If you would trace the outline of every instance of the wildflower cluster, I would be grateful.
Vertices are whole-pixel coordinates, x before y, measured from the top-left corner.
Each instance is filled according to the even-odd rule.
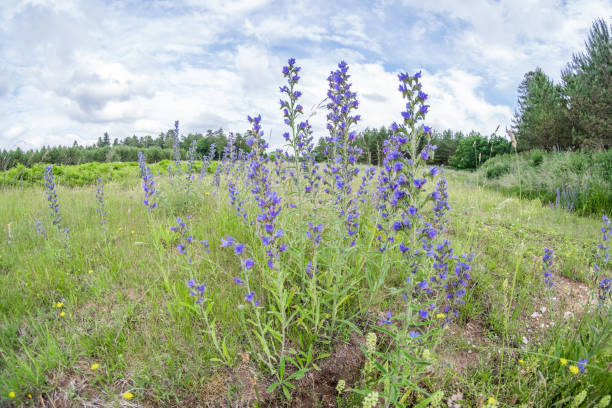
[[[201,304],[205,299],[204,295],[205,289],[205,284],[200,284],[196,283],[194,279],[192,278],[187,282],[187,286],[190,291],[189,292],[190,296],[196,297],[197,299],[195,303],[197,304]]]
[[[400,270],[405,271],[404,282],[391,296],[404,296],[403,313],[391,305],[379,318],[380,330],[385,333],[385,351],[377,352],[375,335],[369,335],[367,350],[369,364],[367,381],[375,384],[363,393],[365,406],[375,406],[382,400],[387,405],[398,405],[419,365],[416,352],[431,334],[427,328],[443,326],[459,313],[460,306],[464,304],[470,279],[472,254],[456,255],[451,241],[442,239],[449,209],[447,181],[438,179],[439,168],[427,166],[436,148],[428,143],[430,128],[420,124],[427,112],[426,96],[419,83],[420,75],[400,75],[400,90],[407,101],[402,124],[392,124],[392,137],[384,145],[385,160],[375,189],[372,184],[378,169],[370,167],[360,174],[357,162],[362,153],[356,144],[355,125],[359,122],[357,94],[352,90],[348,65],[343,61],[329,74],[327,96],[327,127],[329,134],[324,143],[328,160],[322,175],[315,161],[312,128],[304,113],[299,86],[301,69],[291,57],[281,71],[286,82],[281,88],[280,108],[288,130],[283,134],[287,148],[267,155],[261,116],[248,116],[250,127],[246,138],[247,152],[240,150],[236,135],[230,134],[212,181],[216,193],[222,188],[227,190],[230,204],[256,239],[255,244],[247,245],[228,235],[220,239],[220,246],[236,256],[241,269],[229,276],[242,304],[238,307],[254,361],[275,378],[270,388],[280,387],[287,396],[292,388],[290,380],[302,376],[315,365],[317,356],[312,352],[326,346],[351,326],[354,318],[368,310],[368,301],[354,294],[370,291],[373,297],[380,295],[380,289],[389,286],[384,274],[375,277],[369,270],[371,252],[354,250],[361,227],[360,212],[369,210],[373,201],[376,206],[379,245],[400,250]],[[205,291],[205,285],[193,277],[186,284],[196,304],[206,303],[206,307],[191,309],[203,317],[211,341],[218,353],[217,359],[231,366],[235,356],[229,354],[218,331],[222,326],[209,319],[216,291]],[[170,229],[177,234],[176,249],[191,265],[194,239],[185,220],[179,217]],[[155,192],[154,185],[143,155],[138,156],[147,206]],[[284,231],[280,221],[284,209],[297,209],[297,224]],[[187,192],[192,188],[195,147],[193,143],[189,151],[187,169]],[[175,167],[169,169],[169,177],[180,168],[179,133],[175,122]],[[203,173],[215,156],[215,146],[211,146],[208,155],[202,157]],[[378,256],[386,271],[392,267],[387,252]],[[326,204],[333,209],[330,219],[317,209]],[[341,238],[341,242],[327,242],[328,236]],[[199,241],[207,250],[209,242]],[[295,243],[288,252],[288,242]]]

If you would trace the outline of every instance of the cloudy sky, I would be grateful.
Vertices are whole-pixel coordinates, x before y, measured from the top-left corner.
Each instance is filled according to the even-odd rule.
[[[430,94],[429,124],[438,129],[475,130],[489,134],[497,127],[509,124],[516,105],[516,90],[525,72],[539,66],[556,81],[572,53],[581,51],[589,28],[594,18],[612,16],[612,2],[606,0],[548,1],[526,0],[502,1],[402,1],[380,0],[365,1],[169,0],[0,0],[0,148],[28,148],[50,145],[95,142],[106,130],[114,137],[156,135],[172,127],[175,120],[180,119],[182,134],[220,128],[242,132],[247,128],[246,115],[262,113],[264,128],[273,145],[279,145],[284,128],[278,104],[282,65],[293,56],[302,67],[303,104],[308,111],[325,97],[327,75],[341,59],[349,64],[354,88],[360,98],[361,127],[386,125],[398,119],[403,106],[397,87],[397,72],[422,70],[424,90]],[[324,112],[315,110],[313,120],[318,137],[323,134]]]

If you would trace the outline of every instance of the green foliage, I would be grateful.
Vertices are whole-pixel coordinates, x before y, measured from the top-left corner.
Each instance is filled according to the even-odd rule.
[[[116,181],[126,181],[139,175],[138,162],[127,162],[101,163],[93,162],[74,166],[69,166],[57,165],[53,167],[54,173],[59,184],[72,187],[79,186],[93,185],[98,177],[102,177],[105,182]],[[21,164],[11,169],[0,173],[0,187],[36,185],[42,186],[44,183],[44,172],[45,164],[37,164],[29,168]],[[169,159],[165,159],[157,163],[151,165],[151,170],[154,176],[167,174],[168,165],[173,164]],[[208,173],[214,173],[219,162],[213,162],[209,166]],[[202,166],[202,162],[194,162],[194,168],[196,172],[200,172]],[[183,170],[186,170],[187,164],[183,163]]]
[[[608,214],[612,213],[612,151],[600,152],[548,152],[535,151],[522,153],[517,156],[513,154],[502,155],[489,160],[480,168],[475,176],[485,180],[483,184],[509,194],[521,194],[526,197],[539,199],[543,204],[556,203],[558,189],[562,207],[571,207],[580,214],[595,215]]]
[[[356,145],[360,147],[364,152],[360,158],[360,162],[370,164],[381,165],[384,158],[383,148],[385,140],[389,139],[392,133],[387,127],[382,127],[378,129],[370,129],[368,128],[358,134],[356,138]]]
[[[452,157],[455,153],[458,147],[460,142],[464,137],[463,132],[453,132],[450,128],[441,133],[437,132],[433,132],[431,140],[431,144],[438,146],[433,157],[432,163],[438,165],[449,165]]]
[[[475,169],[490,158],[500,154],[509,153],[511,150],[511,145],[509,141],[499,136],[494,135],[490,138],[483,137],[479,134],[472,132],[470,135],[459,140],[457,148],[450,160],[449,164],[454,167],[460,169]]]
[[[511,166],[506,163],[497,163],[499,164],[495,164],[488,166],[485,172],[485,175],[487,179],[493,179],[498,178],[510,172],[510,167]]]
[[[531,152],[530,159],[530,164],[534,167],[536,167],[543,163],[544,157],[543,152],[539,150],[535,150]]]

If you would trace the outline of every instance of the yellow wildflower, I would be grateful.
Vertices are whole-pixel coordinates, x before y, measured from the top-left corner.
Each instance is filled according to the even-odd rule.
[[[566,366],[568,362],[567,359],[563,358],[560,358],[560,363],[562,366]]]
[[[569,367],[569,371],[573,374],[578,374],[580,372],[579,368],[575,365],[570,365]]]
[[[90,269],[88,272],[90,274],[94,273],[92,272],[94,271]]]
[[[30,394],[29,393],[27,397],[29,398],[27,399],[32,399],[32,395]]]
[[[522,366],[524,364],[524,360],[523,359],[519,359],[518,361]]]
[[[59,301],[61,302],[57,302],[55,306],[57,307],[55,308],[61,308],[63,306],[63,302]]]
[[[444,313],[438,313],[437,315],[436,313],[436,318],[439,319],[445,318],[446,316],[446,314]]]
[[[126,392],[121,396],[125,399],[129,399],[128,400],[133,398],[135,396],[130,392]]]
[[[64,317],[65,316],[65,312],[62,311],[60,314],[60,317]]]
[[[496,403],[496,399],[493,397],[489,397],[487,401],[488,404],[494,404]]]
[[[94,371],[97,370],[99,368],[99,364],[97,363],[93,363],[95,364],[92,364],[90,368],[92,368],[90,369]]]
[[[11,393],[10,391],[8,395],[9,397],[10,398],[15,398],[15,392],[11,391]]]

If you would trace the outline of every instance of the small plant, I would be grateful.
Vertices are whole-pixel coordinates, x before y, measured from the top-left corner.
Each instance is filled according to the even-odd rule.
[[[106,222],[106,217],[105,219],[107,213],[105,209],[104,194],[104,184],[102,178],[98,178],[96,181],[96,199],[99,207],[95,210],[98,214],[99,218],[99,224],[103,226]]]
[[[552,271],[553,265],[553,249],[544,248],[544,255],[542,259],[542,264],[543,274],[544,280],[548,287],[548,288],[552,288],[554,285],[553,275]]]
[[[600,230],[601,232],[601,240],[597,245],[593,267],[596,273],[606,273],[609,267],[610,263],[609,240],[612,235],[612,225],[609,218],[606,215],[602,215],[603,225]],[[612,300],[612,277],[605,276],[601,278],[599,283],[598,296],[600,304],[604,303],[608,300]]]
[[[69,228],[64,227],[62,230],[62,217],[60,213],[60,206],[57,193],[56,188],[55,178],[53,174],[53,165],[45,166],[44,179],[45,177],[45,185],[47,196],[48,205],[51,211],[52,215],[52,223],[61,231],[65,232],[70,237],[70,232]]]
[[[174,171],[179,174],[181,173],[181,162],[180,141],[179,126],[179,122],[177,119],[175,122],[175,127],[173,135],[173,149],[174,167]]]
[[[544,156],[542,152],[538,150],[536,150],[531,154],[530,158],[530,162],[531,166],[536,167],[543,163],[544,157]]]
[[[38,233],[46,240],[47,239],[47,235],[46,230],[44,226],[41,221],[37,221],[35,224],[35,228]]]
[[[194,167],[196,148],[196,140],[194,139],[191,143],[188,153],[188,161],[186,175],[186,182],[185,189],[188,196],[191,191],[194,179]]]
[[[144,154],[140,151],[138,155],[139,160],[139,164],[140,172],[142,180],[142,187],[144,191],[145,196],[143,202],[149,212],[151,212],[152,209],[157,207],[157,203],[154,196],[156,192],[155,183],[150,167],[146,165],[145,160]]]

